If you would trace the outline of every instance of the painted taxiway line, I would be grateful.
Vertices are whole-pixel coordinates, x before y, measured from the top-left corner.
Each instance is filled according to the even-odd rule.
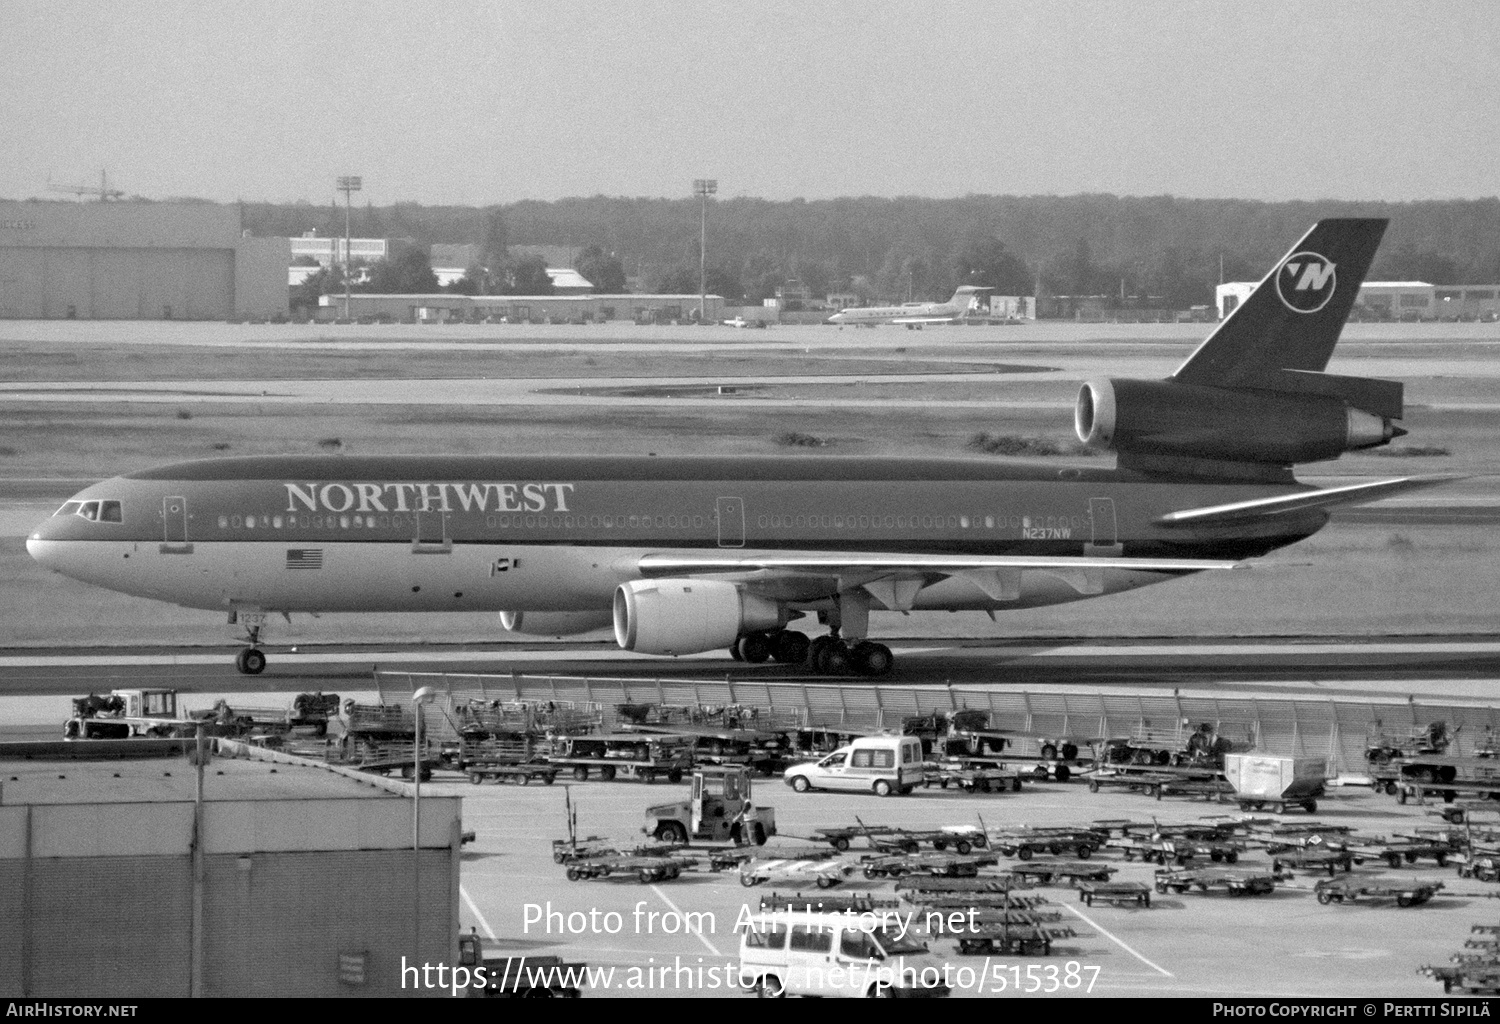
[[[1130,660],[1153,659],[1246,659],[1331,657],[1500,656],[1500,642],[1350,643],[1274,643],[1017,646],[972,646],[972,641],[956,638],[950,641],[934,640],[918,645],[892,645],[895,654],[927,654],[947,651],[1007,661],[1031,659]],[[530,647],[523,651],[487,650],[450,651],[439,649],[308,653],[271,648],[278,665],[294,669],[298,665],[374,664],[381,665],[516,662],[585,662],[618,661],[644,666],[662,659],[611,649],[573,650]],[[226,655],[224,649],[197,653],[156,652],[136,654],[119,653],[74,655],[40,653],[0,656],[0,669],[81,667],[190,666],[223,665]],[[718,650],[674,658],[675,663],[694,660],[722,662],[723,654]]]

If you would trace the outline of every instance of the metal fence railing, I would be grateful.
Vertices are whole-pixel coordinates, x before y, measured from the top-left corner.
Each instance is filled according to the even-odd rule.
[[[1465,754],[1490,745],[1500,722],[1500,706],[1413,700],[1262,698],[1110,694],[1064,691],[1037,692],[999,688],[856,683],[753,682],[535,675],[486,675],[379,671],[375,683],[383,699],[398,700],[427,685],[446,695],[450,706],[472,699],[535,702],[597,714],[602,729],[613,730],[624,720],[615,706],[649,704],[703,706],[737,705],[774,710],[778,721],[794,720],[800,725],[872,730],[899,729],[905,717],[967,708],[988,711],[991,728],[1046,734],[1110,738],[1194,730],[1202,722],[1230,739],[1252,742],[1256,748],[1273,754],[1327,758],[1330,775],[1363,770],[1368,737],[1379,730],[1404,730],[1442,720],[1453,742],[1448,753]]]

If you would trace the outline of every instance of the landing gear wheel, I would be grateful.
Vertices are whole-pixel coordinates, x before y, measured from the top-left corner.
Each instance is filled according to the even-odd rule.
[[[819,671],[818,662],[821,652],[830,644],[837,644],[836,638],[829,636],[820,636],[810,640],[808,645],[807,664],[815,672]]]
[[[894,658],[889,648],[882,644],[869,641],[863,641],[855,646],[850,653],[850,659],[856,672],[864,676],[878,677],[888,675],[894,665]]]
[[[733,660],[739,662],[744,660],[740,650],[738,641],[734,641],[730,646],[728,650],[730,655]]]
[[[777,662],[785,664],[801,664],[807,661],[811,645],[811,641],[804,633],[788,630],[780,630],[772,635],[772,656]]]
[[[263,652],[253,646],[241,650],[236,657],[236,667],[241,674],[258,675],[264,670],[267,660]]]
[[[825,646],[814,655],[814,666],[816,671],[824,675],[843,675],[848,674],[851,668],[851,658],[847,647],[841,641],[835,640]]]
[[[738,639],[734,645],[741,661],[753,664],[763,663],[770,658],[772,651],[771,643],[765,633],[750,633]]]

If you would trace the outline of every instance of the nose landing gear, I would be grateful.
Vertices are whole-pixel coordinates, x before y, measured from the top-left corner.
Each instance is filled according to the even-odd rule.
[[[236,668],[241,674],[258,675],[265,669],[267,662],[266,656],[259,646],[265,623],[265,614],[261,612],[248,612],[231,610],[228,621],[231,626],[239,622],[244,626],[248,646],[238,652],[235,659]]]
[[[236,656],[236,667],[241,674],[258,675],[264,670],[267,660],[265,654],[258,648],[252,646],[242,649]]]

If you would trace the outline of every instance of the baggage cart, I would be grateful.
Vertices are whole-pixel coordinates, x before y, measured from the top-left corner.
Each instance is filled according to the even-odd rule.
[[[951,934],[957,943],[957,951],[963,955],[992,955],[1046,956],[1051,954],[1053,942],[1057,939],[1075,937],[1080,933],[1067,926],[1021,922],[992,921],[981,923],[971,929]]]
[[[1134,905],[1149,907],[1151,903],[1151,888],[1144,883],[1080,880],[1077,884],[1080,901],[1090,907],[1096,902],[1104,902],[1115,906]]]
[[[900,877],[913,874],[922,874],[952,877],[977,877],[981,867],[996,864],[999,859],[992,854],[978,854],[962,855],[933,852],[895,854],[866,858],[863,865],[863,874],[868,879],[887,877]]]
[[[1106,882],[1119,870],[1111,866],[1096,863],[1054,862],[1020,865],[1008,869],[1008,873],[1024,880],[1040,885],[1051,885],[1060,879],[1076,884],[1083,881]]]
[[[465,773],[470,784],[478,785],[487,781],[496,783],[507,782],[518,785],[526,785],[535,780],[539,780],[549,786],[555,782],[558,772],[555,767],[545,764],[472,764],[466,767]]]
[[[1397,906],[1404,908],[1428,902],[1438,892],[1445,888],[1442,882],[1432,882],[1403,884],[1398,882],[1368,881],[1329,878],[1317,881],[1314,891],[1318,902],[1323,905],[1335,903],[1351,903],[1361,898],[1369,900],[1394,900]]]
[[[871,893],[853,893],[843,894],[819,893],[805,894],[800,892],[782,893],[773,891],[768,895],[763,895],[759,902],[759,911],[764,912],[796,912],[857,914],[896,910],[899,906],[899,900],[887,898],[877,898]]]
[[[1273,875],[1244,871],[1233,871],[1222,869],[1158,869],[1153,883],[1157,892],[1163,894],[1170,892],[1182,894],[1195,890],[1201,893],[1206,893],[1212,890],[1221,890],[1232,896],[1243,896],[1269,894],[1274,891],[1276,879]]]

